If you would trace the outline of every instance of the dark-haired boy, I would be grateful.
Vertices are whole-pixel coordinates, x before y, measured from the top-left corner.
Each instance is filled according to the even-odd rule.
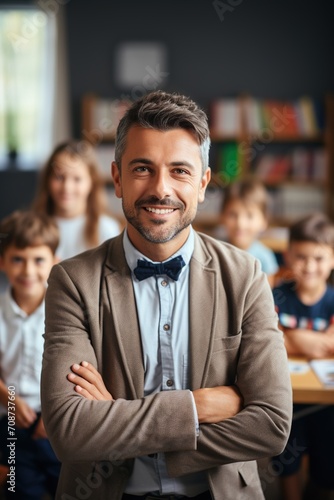
[[[289,246],[286,255],[287,264],[292,273],[293,281],[285,283],[273,290],[279,321],[284,334],[286,348],[289,355],[300,355],[309,358],[324,358],[334,356],[334,289],[326,283],[334,267],[334,225],[324,214],[314,214],[295,223],[290,230]],[[334,406],[318,407],[307,405],[295,405],[292,429],[286,450],[280,455],[282,487],[285,500],[298,500],[302,498],[302,487],[299,473],[304,452],[309,454],[310,478],[315,485],[325,490],[334,490],[333,467],[334,433]],[[288,450],[298,446],[299,454],[286,461]]]
[[[55,260],[55,251],[59,242],[58,228],[52,219],[43,214],[16,211],[1,221],[0,226],[1,239],[0,246],[0,267],[7,277],[9,284],[8,290],[0,296],[0,436],[2,461],[10,468],[5,490],[8,498],[31,500],[41,500],[47,491],[54,496],[60,469],[60,465],[47,438],[40,410],[40,377],[43,348],[44,314],[44,299],[47,279]]]

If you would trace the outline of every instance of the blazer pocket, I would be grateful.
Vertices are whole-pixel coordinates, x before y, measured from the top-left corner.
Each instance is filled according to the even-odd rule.
[[[218,351],[233,350],[239,348],[241,340],[242,331],[240,330],[236,335],[232,335],[225,337],[220,338],[216,338],[214,341],[213,349],[213,353],[220,352]]]
[[[236,334],[236,335],[225,337],[215,339],[212,352],[208,374],[208,383],[211,387],[221,385],[233,385],[236,381],[237,367],[239,355],[239,350],[241,339],[241,331]]]
[[[242,495],[242,498],[255,498],[259,500],[263,500],[265,499],[258,472],[257,464],[256,461],[249,461],[249,462],[240,463],[240,467],[238,471],[240,479],[241,486],[245,488],[244,493],[247,495]]]
[[[241,485],[246,486],[247,486],[252,483],[254,479],[254,475],[256,471],[256,463],[255,466],[253,461],[249,462],[251,463],[244,463],[246,462],[241,463],[238,472],[239,474],[243,484]]]

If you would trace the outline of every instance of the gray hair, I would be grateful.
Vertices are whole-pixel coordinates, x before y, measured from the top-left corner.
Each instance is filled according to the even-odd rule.
[[[121,172],[121,159],[125,150],[128,131],[132,125],[138,125],[142,127],[156,130],[165,131],[177,128],[186,129],[192,131],[198,140],[202,164],[202,169],[203,175],[209,164],[209,157],[210,141],[207,115],[194,101],[183,95],[175,93],[167,93],[159,90],[149,93],[133,103],[120,121],[116,132],[115,149],[115,160]]]

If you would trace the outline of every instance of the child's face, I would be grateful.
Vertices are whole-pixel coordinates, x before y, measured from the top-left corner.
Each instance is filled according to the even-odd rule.
[[[290,245],[286,255],[286,260],[294,276],[295,281],[300,288],[311,291],[323,287],[329,277],[331,272],[334,267],[334,250],[328,245],[304,241],[306,242],[292,242]]]
[[[87,204],[87,200],[92,187],[92,180],[87,165],[80,158],[72,157],[64,152],[59,154],[56,158],[52,173],[49,182],[49,187],[50,193],[55,205],[55,215],[68,218],[75,217],[86,213]]]
[[[47,280],[52,267],[56,260],[51,250],[48,246],[44,245],[28,247],[21,249],[11,244],[5,251],[3,256],[0,259],[0,267],[5,273],[11,286],[14,299],[20,303],[24,301],[35,300],[41,300],[45,293],[45,289]]]
[[[260,208],[254,203],[248,203],[238,200],[232,200],[226,207],[222,215],[222,223],[224,224],[227,234],[229,242],[241,249],[247,250],[262,231],[266,230],[267,224],[266,219]]]

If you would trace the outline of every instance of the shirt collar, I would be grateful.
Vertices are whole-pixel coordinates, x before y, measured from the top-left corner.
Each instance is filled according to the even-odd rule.
[[[5,302],[7,317],[9,317],[13,318],[16,316],[18,316],[24,319],[28,318],[30,316],[26,312],[22,310],[13,298],[12,296],[11,289],[12,288],[8,287],[5,293]],[[37,315],[43,315],[44,313],[44,304],[45,306],[44,299],[41,304],[38,307],[32,314]]]
[[[137,266],[137,259],[144,260],[151,262],[155,262],[150,259],[146,256],[137,250],[130,241],[126,229],[123,236],[123,244],[126,260],[128,265],[132,272]],[[183,257],[186,266],[184,266],[181,272],[183,272],[188,264],[192,256],[194,249],[194,230],[190,225],[190,232],[188,237],[186,241],[182,247],[178,251],[163,262],[167,262],[169,260],[179,255]]]

